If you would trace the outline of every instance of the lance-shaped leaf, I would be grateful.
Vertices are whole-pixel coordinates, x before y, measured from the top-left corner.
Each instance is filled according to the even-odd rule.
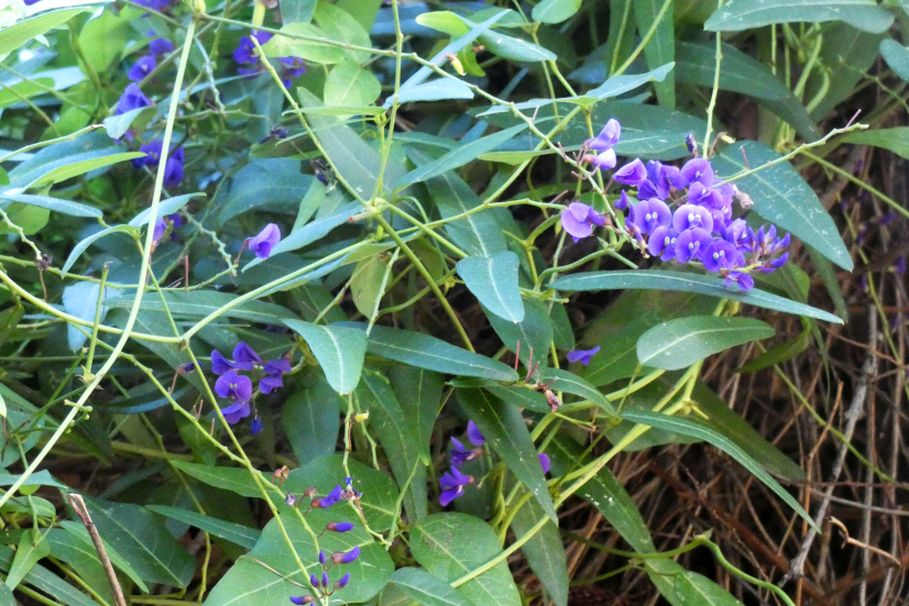
[[[774,336],[774,329],[762,321],[751,318],[706,316],[692,316],[663,322],[649,329],[641,335],[637,342],[637,356],[640,363],[647,366],[669,370],[683,369],[709,356],[729,348],[755,340],[765,339]]]
[[[886,31],[892,23],[894,18],[893,14],[877,4],[876,0],[839,0],[835,2],[828,0],[732,0],[716,10],[704,24],[704,28],[709,31],[737,31],[756,28],[777,23],[843,21],[858,29],[874,33]]]
[[[518,274],[519,260],[513,251],[503,251],[488,257],[468,257],[458,262],[456,266],[457,273],[464,281],[466,286],[489,311],[506,320],[517,323],[524,319],[524,308],[519,289]]]
[[[347,394],[355,389],[360,380],[367,344],[366,333],[355,328],[335,325],[318,325],[300,320],[284,319],[284,324],[302,336],[320,365],[330,386],[341,394]]]

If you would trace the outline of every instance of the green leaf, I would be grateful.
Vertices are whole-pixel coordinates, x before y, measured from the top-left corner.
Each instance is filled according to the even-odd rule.
[[[160,583],[168,586],[182,588],[188,585],[195,571],[195,561],[168,532],[160,521],[148,510],[137,505],[108,502],[86,498],[90,513],[100,533],[141,576],[146,583]]]
[[[97,593],[110,604],[115,604],[109,581],[95,549],[86,532],[82,535],[71,533],[62,528],[52,528],[47,533],[47,538],[53,557],[71,566],[74,572]],[[149,590],[146,585],[142,591]],[[11,600],[8,604],[15,604]],[[0,600],[0,603],[8,603]]]
[[[314,20],[328,35],[333,40],[357,46],[371,48],[372,46],[368,31],[352,14],[341,8],[324,0],[319,0],[314,16]],[[342,49],[350,59],[359,64],[363,64],[370,60],[372,54],[367,50]]]
[[[481,42],[485,45],[488,51],[504,59],[517,62],[532,62],[554,61],[558,58],[555,53],[537,44],[522,39],[509,36],[496,31],[490,31],[480,37]]]
[[[248,470],[234,467],[214,466],[179,460],[173,460],[173,465],[180,471],[208,485],[234,493],[244,497],[257,498],[264,498],[260,489]]]
[[[348,394],[355,389],[360,380],[367,344],[367,338],[364,332],[355,328],[333,325],[317,325],[300,320],[286,319],[282,322],[303,337],[321,367],[330,386],[340,394]]]
[[[98,562],[96,549],[85,526],[79,522],[71,520],[64,520],[59,524],[75,548],[83,552],[90,552]],[[148,593],[149,589],[139,574],[119,552],[102,536],[102,542],[113,565],[130,579],[142,591]]]
[[[529,368],[535,361],[539,363],[545,361],[547,352],[553,339],[553,326],[545,303],[535,299],[529,299],[523,303],[525,313],[523,319],[518,322],[511,322],[501,316],[484,309],[491,325],[505,346],[510,350],[517,353],[522,363]]]
[[[716,583],[701,574],[690,571],[686,571],[674,577],[674,588],[682,606],[742,606],[741,602]]]
[[[412,533],[410,546],[413,556],[429,573],[449,583],[472,571],[497,555],[501,551],[495,533],[487,523],[476,517],[459,513],[441,513],[430,516],[415,526]],[[467,603],[503,606],[517,606],[521,604],[520,596],[506,562],[502,561],[494,567],[455,589]]]
[[[281,15],[283,20],[288,23],[293,22],[310,22],[316,9],[317,0],[285,0],[281,4]]]
[[[432,336],[417,332],[376,325],[371,328],[367,350],[371,353],[392,360],[416,367],[452,375],[485,378],[500,381],[517,381],[517,375],[513,369],[503,363],[458,347]]]
[[[868,145],[885,149],[905,159],[909,160],[909,127],[894,127],[892,128],[875,129],[860,131],[856,131],[849,133],[841,139],[844,142],[861,145]]]
[[[280,31],[300,38],[293,38],[277,34],[261,47],[266,57],[273,58],[288,56],[299,57],[309,62],[317,64],[332,64],[339,63],[345,59],[345,51],[337,46],[329,43],[332,37],[328,32],[310,23],[298,22],[284,24]]]
[[[292,392],[287,398],[282,408],[283,427],[295,455],[300,462],[305,462],[334,452],[340,428],[341,399],[321,376],[316,375],[312,383]]]
[[[806,350],[810,343],[811,339],[811,335],[810,330],[805,329],[795,338],[772,346],[758,356],[735,371],[739,373],[752,373],[781,363],[789,360]]]
[[[845,22],[833,22],[821,26],[819,33],[824,40],[818,62],[826,69],[814,71],[808,81],[808,86],[803,98],[810,99],[820,99],[819,103],[814,104],[811,114],[812,118],[819,121],[826,117],[837,104],[854,95],[856,85],[864,78],[878,58],[879,52],[878,46],[883,37],[881,34],[870,34],[855,28]]]
[[[0,33],[0,58],[22,47],[28,42],[48,32],[52,29],[66,22],[89,9],[83,7],[79,8],[45,12],[41,14],[24,20],[4,28]]]
[[[567,606],[569,595],[569,580],[566,554],[558,526],[551,521],[547,521],[534,537],[522,546],[521,550],[532,570],[542,584],[552,601],[558,606]],[[516,537],[523,537],[545,514],[541,506],[534,501],[529,501],[519,509],[512,520],[512,529]]]
[[[532,13],[533,20],[538,22],[550,24],[557,24],[567,20],[576,14],[582,6],[582,0],[543,0],[533,8]]]
[[[205,317],[221,309],[229,303],[235,300],[235,294],[210,290],[199,290],[189,291],[169,290],[156,297],[150,297],[142,302],[142,309],[146,312],[163,312],[167,309],[177,319],[195,319]],[[274,324],[286,319],[294,319],[294,314],[286,308],[270,302],[252,300],[224,311],[222,317],[237,318],[264,324]],[[112,298],[107,304],[112,308],[130,308],[135,296],[131,294],[117,298]]]
[[[754,211],[766,220],[797,237],[835,264],[848,271],[852,270],[853,262],[835,224],[813,190],[788,162],[779,162],[780,155],[759,142],[748,141],[727,147],[713,162],[717,174],[729,179],[738,172],[754,167],[755,172],[736,180],[736,185],[754,200]],[[766,167],[761,166],[773,161],[777,163]]]
[[[0,92],[0,108],[3,108],[11,104],[18,103],[24,100],[44,93],[50,90],[54,90],[54,81],[50,78],[38,78],[36,79],[24,80],[11,85],[5,83]]]
[[[488,257],[467,257],[459,261],[456,266],[457,272],[467,287],[485,308],[503,319],[516,323],[523,320],[525,311],[519,288],[518,276],[519,260],[513,251],[503,251]]]
[[[552,368],[546,368],[541,372],[543,380],[553,391],[562,391],[576,395],[595,404],[609,416],[617,417],[616,411],[599,390],[583,378],[567,370]]]
[[[100,210],[90,206],[68,200],[42,195],[20,194],[13,194],[8,192],[0,192],[0,198],[30,206],[34,206],[47,209],[54,212],[67,215],[79,217],[98,218],[103,215]]]
[[[904,81],[909,82],[909,47],[904,46],[892,39],[887,38],[881,41],[879,48],[880,53],[888,65],[898,77]]]
[[[100,230],[79,241],[72,249],[64,264],[61,268],[63,272],[68,272],[86,249],[96,241],[102,238],[115,233],[131,233],[135,229],[125,225],[114,225]]]
[[[675,61],[674,2],[667,3],[662,0],[637,0],[632,5],[639,35],[643,38],[656,22],[656,26],[648,44],[644,48],[644,54],[647,67],[651,69]],[[659,104],[670,109],[675,108],[675,70],[664,80],[658,81],[654,86]],[[667,8],[663,12],[664,4]]]
[[[324,89],[325,105],[343,108],[348,107],[355,107],[372,105],[381,92],[381,83],[371,71],[362,68],[356,63],[352,61],[343,61],[332,68],[326,79]]]
[[[396,570],[389,580],[389,584],[386,593],[391,589],[396,590],[415,602],[423,606],[472,606],[474,603],[462,597],[458,592],[445,582],[422,569],[411,567],[405,567]]]
[[[78,42],[84,61],[100,74],[107,71],[124,50],[131,30],[130,25],[130,16],[108,10],[104,10],[96,17],[86,22],[78,36]]]
[[[881,7],[873,0],[838,0],[834,2],[827,0],[765,0],[758,2],[751,0],[730,0],[711,15],[704,25],[706,31],[737,31],[756,28],[771,24],[801,22],[816,23],[828,21],[843,21],[856,28],[873,33],[878,33],[887,30],[894,20],[893,14]]]
[[[396,98],[400,104],[425,101],[434,101],[454,99],[474,99],[474,94],[468,84],[456,78],[437,78],[424,83],[402,88]],[[384,107],[390,107],[394,98],[390,97],[385,103]]]
[[[228,541],[247,549],[251,549],[255,544],[260,534],[259,530],[192,511],[177,507],[151,504],[148,509],[161,515],[190,525],[212,535]]]
[[[493,150],[509,140],[516,135],[527,128],[526,124],[519,124],[509,128],[456,147],[438,159],[422,165],[402,177],[393,186],[397,188],[403,187],[430,179],[464,165],[474,160],[481,154]]]
[[[415,427],[417,438],[417,448],[424,463],[428,465],[431,459],[430,450],[430,443],[435,421],[442,406],[443,379],[440,375],[426,370],[400,364],[393,364],[389,370],[389,379],[405,415]]]
[[[553,522],[557,522],[557,517],[552,499],[549,493],[544,473],[540,465],[534,445],[522,416],[515,407],[508,406],[487,392],[476,389],[458,389],[458,399],[471,419],[477,424],[488,444],[504,461],[508,468],[522,484],[526,486]]]
[[[637,355],[640,363],[646,366],[668,370],[677,370],[685,368],[714,354],[729,348],[752,341],[768,338],[774,336],[774,329],[767,324],[757,319],[738,317],[692,316],[667,321],[653,327],[642,334],[637,343]]]
[[[351,295],[356,308],[366,318],[372,319],[377,310],[387,284],[387,277],[389,270],[389,259],[384,255],[379,254],[369,256],[360,260],[357,264],[351,277],[350,286]]]
[[[90,598],[84,593],[74,587],[46,568],[40,565],[35,565],[23,580],[25,584],[35,588],[51,596],[60,603],[70,606],[98,606],[96,601]],[[14,556],[12,549],[5,545],[0,545],[0,569],[7,570],[11,564]],[[0,584],[1,587],[8,588],[5,584]],[[16,602],[5,602],[12,604]]]
[[[403,503],[411,522],[415,522],[427,516],[427,505],[426,466],[421,460],[417,428],[405,415],[402,407],[386,378],[373,372],[366,372],[357,391],[357,396],[363,408],[370,412],[370,422],[386,454],[392,471],[401,490],[406,491]]]
[[[747,293],[725,287],[723,281],[717,277],[679,271],[657,270],[638,270],[630,271],[617,271],[585,272],[574,274],[557,279],[552,285],[555,289],[563,291],[581,291],[646,289],[689,292],[734,300],[742,303],[841,324],[842,320],[833,314],[757,289],[753,289]]]
[[[56,166],[45,172],[29,183],[26,187],[35,188],[61,182],[71,178],[85,174],[92,171],[145,156],[143,152],[120,152],[93,158],[73,161]]]
[[[196,193],[184,194],[165,199],[159,203],[157,215],[159,219],[169,214],[175,213],[182,209],[190,200],[196,197],[205,196],[205,194],[200,192],[194,192]],[[148,224],[152,210],[148,208],[139,213],[128,222],[129,227],[139,227]]]
[[[24,578],[34,567],[38,561],[50,554],[50,546],[44,535],[34,530],[25,530],[20,536],[18,544],[13,561],[6,578],[5,583],[9,589],[14,590]]]
[[[747,469],[753,476],[764,484],[812,527],[816,529],[815,523],[798,502],[766,471],[762,465],[731,440],[700,421],[648,411],[624,411],[622,416],[629,421],[697,438],[705,441],[725,452]]]
[[[85,321],[94,322],[99,301],[100,284],[93,282],[78,282],[64,288],[62,295],[62,302],[64,311]],[[67,341],[71,352],[79,349],[88,337],[85,329],[78,329],[72,325],[67,325]],[[120,290],[108,287],[105,289],[98,320],[103,320],[109,308],[108,301],[120,296]]]
[[[792,125],[803,138],[810,139],[820,138],[820,132],[806,109],[795,95],[763,64],[729,44],[723,44],[719,85],[720,89],[732,91],[753,97],[762,105]],[[712,88],[715,74],[715,45],[711,43],[689,43],[680,41],[677,46],[677,78],[680,82]]]

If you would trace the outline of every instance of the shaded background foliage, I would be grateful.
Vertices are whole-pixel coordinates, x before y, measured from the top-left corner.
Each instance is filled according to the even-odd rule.
[[[81,492],[132,604],[290,603],[329,570],[331,588],[349,572],[331,603],[431,604],[520,603],[783,603],[772,582],[799,604],[893,604],[906,597],[906,383],[906,85],[909,73],[905,2],[697,2],[693,0],[383,3],[376,0],[285,0],[277,7],[232,2],[192,6],[156,0],[67,8],[44,0],[5,9],[0,37],[3,234],[1,324],[4,488],[26,481],[3,498],[2,599],[23,603],[116,604],[93,544],[62,495]],[[607,213],[618,192],[578,178],[581,146],[611,117],[622,122],[619,157],[685,161],[687,134],[716,147],[715,167],[724,177],[761,167],[738,182],[759,215],[796,235],[790,265],[757,285],[785,297],[769,310],[717,301],[745,297],[713,284],[670,293],[650,269],[668,268],[625,246],[628,235],[613,226],[572,245],[558,225],[561,206],[575,198]],[[725,322],[756,332],[703,349],[650,384],[636,383],[654,367],[667,321]],[[636,268],[620,289],[575,293],[567,272],[558,293],[535,272],[576,262],[573,272]],[[238,392],[217,379],[233,371],[284,383],[232,412],[245,419],[232,427],[219,419]],[[451,437],[473,448],[462,468],[476,479],[444,514],[437,497],[453,452]],[[697,410],[680,407],[681,425],[648,411],[682,382]],[[820,524],[819,536],[783,501],[775,483],[755,481],[766,468]],[[572,497],[563,492],[579,466],[610,462]],[[588,364],[557,365],[567,351],[598,347]],[[146,260],[153,278],[135,314],[136,286]],[[48,440],[54,445],[38,472],[22,474]],[[131,339],[118,353],[117,336],[134,315]],[[213,348],[238,368],[215,370]],[[540,137],[565,115],[575,116],[554,135]],[[170,161],[158,161],[171,128]],[[247,341],[263,360],[233,348]],[[463,435],[470,417],[483,437]],[[536,452],[552,466],[547,485]],[[761,166],[793,150],[792,162]],[[558,415],[548,414],[553,396],[564,402]],[[629,431],[655,427],[628,445]],[[470,211],[488,197],[502,206]],[[622,289],[638,278],[652,290]],[[321,530],[351,521],[350,531]],[[425,234],[435,220],[442,238]]]

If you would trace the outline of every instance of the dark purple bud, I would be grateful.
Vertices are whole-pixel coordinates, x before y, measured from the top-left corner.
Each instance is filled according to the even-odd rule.
[[[580,362],[582,365],[587,366],[590,362],[593,356],[599,352],[601,348],[600,346],[596,346],[587,350],[576,349],[569,351],[566,355],[567,360],[572,363]]]
[[[303,605],[312,604],[313,600],[312,596],[307,595],[305,596],[291,596],[290,599],[291,603],[298,605]]]
[[[551,468],[551,459],[546,453],[542,452],[538,454],[538,459],[542,468],[544,475],[549,473]]]
[[[327,571],[323,571],[322,573],[321,580],[321,584],[323,588],[327,588],[330,582],[329,577]]]
[[[355,546],[346,552],[335,552],[332,556],[333,562],[337,564],[346,564],[355,561],[360,555],[360,546]]]
[[[255,435],[261,432],[263,428],[263,422],[260,417],[256,416],[252,421],[250,427],[250,434]]]
[[[327,560],[327,556],[324,551],[320,550],[318,555],[318,559],[320,563],[321,564],[325,564]]]
[[[309,578],[310,582],[313,587],[318,587],[319,585],[319,581],[318,577],[314,574],[310,574]]]
[[[351,577],[350,573],[346,573],[336,582],[335,589],[341,589],[346,586],[349,582]]]
[[[320,508],[329,508],[338,502],[342,496],[342,489],[340,485],[336,485],[329,494],[316,501],[318,502],[313,505]]]
[[[342,533],[347,532],[353,529],[355,525],[351,522],[332,522],[327,525],[327,529],[331,531]]]
[[[173,43],[166,39],[162,38],[155,38],[150,41],[148,47],[151,52],[156,55],[163,55],[171,52],[175,49]]]
[[[468,438],[473,445],[478,447],[485,444],[485,439],[476,424],[471,420],[469,420],[467,426],[467,434]]]
[[[192,362],[188,362],[181,365],[177,368],[177,374],[183,375],[191,373],[195,371],[195,364]]]

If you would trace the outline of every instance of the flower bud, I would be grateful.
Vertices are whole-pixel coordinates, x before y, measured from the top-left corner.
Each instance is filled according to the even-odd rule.
[[[318,587],[319,585],[319,581],[318,577],[314,574],[310,574],[309,578],[310,582],[313,587]]]
[[[327,571],[323,571],[321,579],[321,583],[322,587],[327,587],[329,584],[329,579]]]
[[[350,573],[346,573],[336,582],[335,587],[336,589],[340,589],[346,586],[349,582],[351,577]]]
[[[327,560],[327,557],[324,551],[320,550],[319,553],[318,557],[320,564],[325,564]]]
[[[291,596],[290,599],[291,603],[297,605],[303,605],[312,604],[313,600],[312,596],[307,595],[305,596]]]
[[[327,525],[327,529],[331,531],[338,532],[348,532],[354,528],[354,524],[351,522],[332,522]]]
[[[285,498],[285,502],[287,505],[292,507],[296,505],[297,497],[291,493],[288,493]]]
[[[360,554],[360,546],[355,546],[347,552],[336,552],[332,554],[332,559],[335,564],[346,564],[352,562],[358,558]]]

